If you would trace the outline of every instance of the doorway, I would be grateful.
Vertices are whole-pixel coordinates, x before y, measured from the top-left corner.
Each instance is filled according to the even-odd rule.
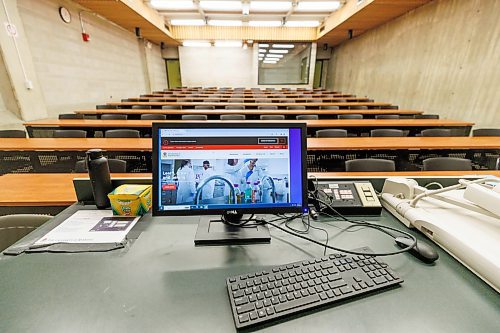
[[[179,59],[166,59],[166,68],[167,74],[168,88],[177,88],[182,86],[181,80],[180,65]]]

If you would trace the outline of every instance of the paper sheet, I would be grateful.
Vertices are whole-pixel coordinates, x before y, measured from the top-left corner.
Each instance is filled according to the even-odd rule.
[[[36,242],[33,246],[62,243],[117,243],[121,242],[125,239],[127,234],[137,222],[140,217],[128,216],[113,216],[112,210],[79,210]]]

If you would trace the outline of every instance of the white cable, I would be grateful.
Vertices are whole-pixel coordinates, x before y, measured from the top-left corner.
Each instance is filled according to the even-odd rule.
[[[483,178],[475,180],[471,181],[468,181],[464,179],[460,179],[458,180],[459,184],[454,185],[435,190],[428,190],[418,195],[411,201],[410,206],[414,208],[416,207],[416,203],[421,199],[428,196],[441,193],[446,192],[464,187],[465,187],[469,184],[476,184],[482,183],[488,181],[500,182],[500,179],[494,178]]]
[[[12,35],[11,37],[12,37],[16,51],[21,68],[24,76],[25,82],[25,83],[29,81],[30,81],[28,77],[23,63],[21,57],[19,49],[17,42],[16,37]],[[2,0],[3,7],[7,18],[7,23],[8,21],[9,25],[12,25],[12,23],[4,0]]]

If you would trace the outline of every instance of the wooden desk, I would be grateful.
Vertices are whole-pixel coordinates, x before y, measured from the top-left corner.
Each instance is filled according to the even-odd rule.
[[[224,109],[208,110],[192,110],[194,109],[176,110],[148,109],[91,109],[87,110],[78,110],[74,113],[88,115],[117,114],[125,114],[129,115],[129,119],[139,119],[141,114],[164,114],[173,119],[181,119],[181,115],[194,114],[205,114],[211,119],[216,119],[223,114],[245,114],[248,119],[260,119],[260,115],[284,115],[288,119],[295,119],[295,115],[308,114],[320,115],[320,119],[327,119],[336,118],[336,116],[346,114],[362,114],[365,118],[370,119],[375,117],[375,115],[411,115],[423,114],[423,111],[411,110],[381,109],[355,110],[344,109],[342,110],[320,110],[316,109],[296,110],[228,110]]]
[[[207,103],[209,102],[111,102],[106,104],[122,107],[131,107],[135,105],[156,107],[160,107],[165,105],[182,106],[207,106],[224,107],[228,105],[241,105],[247,107],[252,107],[256,108],[259,106],[277,106],[282,109],[286,109],[287,106],[297,106],[297,103],[270,102],[268,103],[241,103],[219,102]],[[299,105],[305,105],[308,107],[333,106],[345,107],[356,106],[378,107],[391,106],[391,103],[377,102],[328,102],[318,103],[304,102]]]
[[[446,138],[422,137],[379,137],[367,138],[350,138],[309,138],[307,143],[308,147],[308,170],[312,172],[343,171],[345,160],[361,158],[385,158],[395,160],[397,165],[397,169],[403,171],[411,171],[420,170],[422,160],[431,156],[459,156],[471,159],[479,169],[494,169],[496,160],[500,155],[500,137],[450,137]],[[31,172],[40,173],[71,172],[77,160],[83,159],[88,149],[97,148],[105,150],[108,157],[127,160],[128,169],[134,172],[151,172],[151,158],[152,140],[148,138],[84,138],[5,138],[0,141],[0,173],[8,173]]]
[[[234,103],[233,100],[244,100],[245,103],[256,103],[257,100],[264,99],[268,100],[269,103],[280,103],[284,99],[291,99],[295,100],[295,105],[299,105],[305,103],[309,103],[313,100],[320,100],[323,102],[339,102],[344,100],[348,102],[368,102],[371,100],[367,98],[349,97],[345,97],[341,98],[337,97],[298,97],[269,97],[265,98],[259,97],[221,97],[198,97],[185,96],[181,97],[140,97],[128,98],[128,101],[133,102],[182,102],[187,101],[204,102],[209,101],[230,103]]]
[[[2,190],[0,193],[0,207],[20,206],[25,207],[50,206],[68,206],[76,202],[76,196],[73,187],[73,178],[88,178],[88,174],[84,173],[55,173],[53,174],[7,174],[0,177],[0,187]],[[496,170],[478,170],[474,171],[416,171],[412,172],[408,171],[394,172],[341,172],[309,173],[309,177],[315,177],[319,179],[326,178],[336,178],[343,177],[347,178],[370,177],[384,178],[396,176],[407,177],[447,177],[480,176],[492,175],[500,177],[500,171]],[[112,178],[152,178],[151,173],[127,173],[125,174],[112,174]]]
[[[0,215],[27,213],[39,213],[54,214],[77,201],[73,185],[73,178],[88,178],[88,174],[84,173],[39,174],[7,174],[0,177],[0,204]],[[141,174],[139,173],[117,173],[112,175],[112,178],[128,178],[151,177],[150,173]]]
[[[346,129],[350,132],[358,134],[367,133],[372,129],[377,128],[396,128],[408,130],[409,134],[413,136],[418,133],[423,129],[430,128],[448,128],[456,130],[457,135],[468,135],[474,123],[443,119],[321,119],[319,120],[308,120],[304,121],[294,120],[284,120],[278,122],[306,122],[309,134],[313,135],[316,130],[330,128],[337,128]],[[24,123],[30,136],[33,137],[34,129],[42,130],[65,129],[75,128],[87,130],[91,137],[95,131],[101,131],[114,128],[120,128],[139,129],[145,134],[151,134],[151,123],[161,121],[143,120],[111,120],[89,119],[62,119],[60,120],[45,120],[33,121]],[[272,120],[260,120],[250,121],[249,119],[248,123],[273,122]],[[180,120],[168,120],[168,122],[177,123],[186,121]],[[219,120],[208,120],[208,122],[222,122]],[[223,121],[226,122],[242,122],[240,121]]]
[[[472,149],[483,149],[496,150],[500,149],[500,137],[361,137],[350,137],[346,138],[307,138],[307,151],[320,150],[336,151],[353,150],[378,150],[391,149],[395,150],[402,149],[406,150],[431,149],[449,149],[453,150]],[[110,151],[125,151],[129,152],[140,151],[152,151],[151,138],[1,138],[0,143],[0,151],[84,151],[94,148],[98,148]]]

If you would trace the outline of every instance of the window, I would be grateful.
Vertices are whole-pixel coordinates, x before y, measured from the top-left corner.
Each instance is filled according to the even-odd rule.
[[[259,54],[258,79],[258,85],[309,84],[309,77],[311,50],[311,43],[272,43],[262,44],[258,44]]]

